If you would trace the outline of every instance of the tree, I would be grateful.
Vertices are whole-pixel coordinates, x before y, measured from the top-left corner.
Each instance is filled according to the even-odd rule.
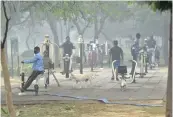
[[[166,101],[166,117],[172,117],[172,1],[156,1],[152,2],[148,2],[148,3],[152,8],[154,10],[158,10],[162,12],[166,11],[170,11],[170,32],[169,35],[170,33],[169,37],[170,35],[169,40],[169,58],[168,73],[167,86]]]
[[[6,101],[8,109],[9,112],[11,117],[16,117],[16,114],[13,106],[12,93],[11,89],[10,78],[9,76],[7,64],[5,56],[5,44],[7,39],[8,31],[9,23],[10,19],[8,15],[7,14],[5,3],[6,2],[2,1],[1,11],[5,12],[4,13],[5,19],[6,20],[5,23],[6,26],[5,27],[4,35],[3,36],[3,40],[1,42],[1,63],[4,76],[4,81],[6,96]]]

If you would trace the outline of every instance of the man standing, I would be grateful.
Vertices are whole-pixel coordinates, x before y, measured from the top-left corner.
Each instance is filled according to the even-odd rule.
[[[24,92],[29,87],[39,74],[43,73],[44,69],[43,58],[40,53],[40,48],[39,47],[35,47],[34,49],[34,53],[35,55],[33,59],[29,60],[25,60],[20,63],[33,63],[32,70],[33,68],[33,71],[31,75],[30,75],[28,79],[24,85],[21,89],[21,92]]]
[[[133,58],[134,61],[135,59],[136,63],[138,58],[140,48],[139,45],[140,39],[140,35],[138,32],[136,35],[136,39],[134,44],[132,45],[131,50],[131,54]],[[129,74],[133,74],[135,66],[134,62],[133,64],[132,62],[132,66],[131,73]]]
[[[122,62],[124,60],[123,51],[118,45],[118,41],[117,40],[113,41],[113,43],[114,47],[111,48],[109,54],[110,54],[110,58],[112,58],[112,63],[115,59],[116,61],[114,66],[116,70],[116,80],[118,80],[118,74],[117,70],[119,69],[117,69],[119,65],[120,67],[120,61],[122,58]],[[114,74],[113,72],[111,80],[114,80]]]
[[[149,54],[149,59],[150,57],[149,62],[151,66],[150,67],[154,66],[155,60],[155,54],[156,42],[153,37],[152,35],[149,40],[148,39],[147,43]]]
[[[71,59],[73,53],[73,49],[75,49],[74,45],[73,44],[70,40],[70,38],[68,35],[66,38],[66,42],[61,45],[61,46],[63,49],[63,56],[64,58],[67,53]],[[62,73],[64,74],[65,69]],[[65,60],[64,62],[64,67],[65,65]],[[71,60],[70,61],[71,63]]]

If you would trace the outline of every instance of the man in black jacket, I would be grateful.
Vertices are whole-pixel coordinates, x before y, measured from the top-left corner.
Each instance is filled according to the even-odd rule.
[[[73,53],[73,49],[75,49],[74,45],[73,44],[70,40],[70,38],[68,35],[66,38],[66,42],[65,42],[59,47],[63,48],[63,56],[64,58],[67,53],[69,56],[70,58]],[[64,62],[64,67],[65,65],[65,60]],[[64,71],[61,73],[64,73],[65,69]]]

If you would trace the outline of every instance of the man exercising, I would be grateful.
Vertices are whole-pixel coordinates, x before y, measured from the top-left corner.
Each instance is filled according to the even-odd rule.
[[[63,49],[63,56],[64,58],[66,54],[70,55],[68,56],[71,57],[73,53],[73,49],[75,49],[74,45],[73,44],[70,40],[70,38],[68,35],[66,38],[66,42],[61,45],[60,47],[64,48]],[[60,73],[64,74],[65,70],[62,72]],[[64,67],[65,65],[65,60],[64,62]]]
[[[24,85],[21,89],[21,92],[24,92],[26,89],[27,91],[27,89],[37,77],[39,75],[44,72],[44,69],[43,58],[40,53],[40,49],[37,45],[34,49],[34,54],[35,54],[33,59],[29,60],[25,60],[20,63],[28,63],[26,64],[31,63],[33,63],[32,70],[33,68],[33,71],[31,75],[30,75],[28,79]]]
[[[112,56],[112,63],[115,59],[116,61],[114,66],[116,70],[116,80],[118,80],[118,74],[117,70],[119,69],[117,69],[119,65],[120,67],[120,62],[121,58],[123,62],[124,58],[123,55],[123,51],[118,45],[118,41],[116,40],[114,41],[113,42],[114,47],[111,48],[109,53],[110,55],[110,59]],[[114,74],[112,70],[112,76],[111,80],[114,80]]]

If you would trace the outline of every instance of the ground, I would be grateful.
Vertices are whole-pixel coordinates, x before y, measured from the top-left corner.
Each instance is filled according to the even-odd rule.
[[[35,117],[47,117],[52,110],[56,114],[49,117],[69,117],[67,116],[74,117],[103,117],[107,116],[112,117],[116,115],[116,117],[131,117],[129,116],[136,117],[162,117],[164,114],[164,106],[158,107],[154,107],[130,106],[110,104],[98,103],[91,104],[91,102],[96,102],[100,99],[107,99],[111,103],[116,103],[133,104],[131,105],[140,104],[149,104],[149,106],[154,104],[159,105],[163,105],[163,99],[165,99],[166,90],[167,72],[167,68],[161,68],[147,71],[150,72],[143,78],[139,78],[139,76],[136,76],[137,83],[133,84],[127,84],[127,91],[121,92],[119,82],[115,81],[111,81],[111,68],[104,68],[103,70],[97,69],[97,77],[93,80],[91,85],[87,84],[86,88],[79,88],[79,84],[75,85],[75,88],[72,87],[74,81],[65,78],[60,73],[54,73],[60,82],[61,87],[57,87],[56,83],[52,77],[50,81],[51,85],[46,89],[43,88],[43,85],[40,85],[40,91],[39,96],[34,96],[32,92],[28,92],[23,96],[18,96],[19,90],[15,87],[19,86],[19,82],[16,81],[13,86],[13,100],[14,104],[31,104],[50,103],[50,101],[56,101],[55,103],[46,105],[42,105],[26,106],[27,108],[21,108],[21,106],[17,106],[17,111],[21,109],[21,117],[30,117],[30,116],[34,117],[36,114],[33,113],[38,113],[42,114]],[[2,94],[1,103],[5,105],[4,89],[2,85],[1,92]],[[69,110],[65,110],[66,106],[73,108]],[[84,73],[90,72],[88,69],[84,69]],[[80,98],[87,98],[86,100],[78,99]],[[47,113],[46,115],[42,116],[43,112]],[[79,73],[79,71],[75,70],[74,73]],[[40,84],[44,83],[41,79]],[[72,105],[71,102],[75,102]],[[29,113],[30,115],[24,115]],[[65,97],[60,97],[63,95]],[[38,110],[40,112],[35,112]],[[58,94],[59,96],[54,95]],[[36,109],[36,107],[40,107]]]
[[[62,104],[54,102],[53,102],[49,104],[35,105],[21,105],[17,107],[16,106],[16,110],[18,117],[164,117],[164,111],[165,111],[164,107],[142,107],[119,105],[112,105],[97,103],[88,104],[88,103],[82,104],[84,103],[74,103]]]

